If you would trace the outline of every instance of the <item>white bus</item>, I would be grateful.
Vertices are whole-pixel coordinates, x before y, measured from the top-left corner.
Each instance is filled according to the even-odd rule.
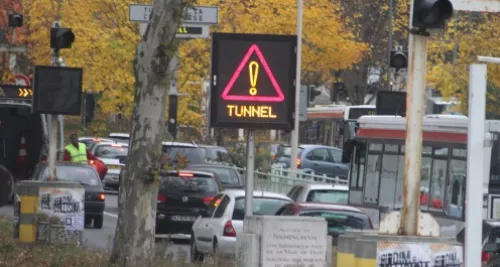
[[[402,191],[404,171],[404,148],[406,133],[406,118],[397,116],[363,116],[358,120],[355,137],[344,146],[345,156],[351,163],[351,168],[349,174],[349,204],[360,208],[367,212],[377,226],[383,213],[393,210],[399,210],[402,206]],[[464,227],[464,209],[466,182],[468,117],[458,115],[426,115],[424,120],[422,158],[421,189],[421,210],[432,214],[442,226],[442,236],[454,236]],[[469,177],[483,184],[484,191],[483,218],[500,219],[498,215],[493,213],[496,198],[500,199],[500,162],[499,147],[500,121],[486,121],[486,131],[490,133],[492,138],[491,146],[485,149],[485,157],[492,160],[485,160],[486,177]]]
[[[354,129],[357,119],[364,115],[375,115],[375,106],[371,105],[348,106],[340,105],[329,105],[331,106],[307,108],[307,121],[300,124],[300,143],[315,144],[322,144],[341,148],[346,141],[352,139],[354,133]]]

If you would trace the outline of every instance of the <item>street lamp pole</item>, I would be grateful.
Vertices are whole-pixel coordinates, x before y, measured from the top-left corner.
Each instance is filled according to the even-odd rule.
[[[291,153],[290,168],[292,171],[291,173],[297,169],[297,165],[296,161],[298,154],[299,125],[300,99],[301,77],[301,62],[302,32],[303,10],[303,0],[297,0],[297,47],[296,51],[297,55],[296,70],[296,79],[295,84],[296,88],[295,93],[295,101],[294,124],[294,129],[291,133]]]

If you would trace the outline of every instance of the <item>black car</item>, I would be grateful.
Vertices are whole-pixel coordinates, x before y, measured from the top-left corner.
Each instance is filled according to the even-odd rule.
[[[106,195],[97,171],[93,167],[88,165],[65,162],[56,162],[56,172],[57,180],[72,181],[78,182],[84,186],[85,190],[85,201],[84,205],[85,215],[85,225],[89,225],[93,222],[94,229],[95,228],[101,229],[103,225],[103,221]],[[48,163],[40,163],[37,167],[31,179],[33,180],[44,181],[48,180],[49,174]]]
[[[186,169],[198,171],[202,171],[209,172],[216,174],[225,189],[234,188],[232,189],[239,188],[244,188],[244,183],[242,178],[237,170],[233,167],[224,165],[210,164],[196,164],[188,166]]]
[[[182,170],[180,171],[169,171],[161,175],[160,180],[160,185],[157,202],[156,227],[156,235],[169,234],[190,234],[192,225],[200,213],[206,210],[207,206],[219,192],[223,190],[220,180],[212,173],[206,172]]]
[[[220,146],[206,145],[200,145],[198,146],[202,152],[206,162],[216,162],[231,165],[236,165],[236,163],[234,159],[226,148]]]

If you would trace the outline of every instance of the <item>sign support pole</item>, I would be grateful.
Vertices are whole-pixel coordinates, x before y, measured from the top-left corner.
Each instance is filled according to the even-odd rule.
[[[57,115],[47,114],[49,123],[49,151],[48,155],[49,175],[49,180],[56,180],[56,168],[57,152],[58,120]],[[58,62],[59,52],[55,49],[51,49],[51,62],[52,66],[59,66]],[[52,27],[59,27],[58,23],[54,22]]]
[[[407,235],[413,236],[417,235],[420,206],[420,195],[421,173],[423,122],[425,97],[426,75],[427,51],[427,41],[428,37],[418,34],[410,32],[409,41],[409,56],[408,73],[407,96],[407,112],[406,118],[407,122],[405,148],[405,162],[403,186],[403,202],[400,219],[400,234]],[[410,13],[410,18],[413,16],[414,8],[412,3]],[[412,28],[412,18],[408,26]]]
[[[464,254],[465,266],[480,266],[481,258],[482,229],[483,183],[481,182],[485,176],[483,161],[485,160],[484,155],[485,125],[486,94],[487,80],[487,64],[470,64],[468,116],[469,117],[468,126],[467,163],[466,201],[465,210],[465,220],[466,224],[465,231],[465,249]],[[470,179],[477,176],[479,179]]]
[[[299,125],[300,102],[301,82],[301,60],[302,52],[301,54],[302,38],[302,31],[303,9],[303,0],[297,0],[297,38],[296,61],[297,61],[296,65],[295,96],[295,101],[294,124],[294,129],[291,133],[291,152],[290,169],[293,170],[289,173],[294,176],[294,173],[297,169],[297,165],[296,160],[298,155]]]
[[[255,150],[254,134],[255,130],[249,128],[247,139],[247,153],[246,166],[245,199],[245,216],[253,216],[253,202],[254,180],[254,169],[255,157],[254,148]]]

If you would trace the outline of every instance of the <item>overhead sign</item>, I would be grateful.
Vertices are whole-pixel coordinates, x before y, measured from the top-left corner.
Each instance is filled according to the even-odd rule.
[[[451,0],[452,5],[454,10],[466,11],[479,12],[500,12],[500,0]]]
[[[182,21],[183,24],[218,24],[218,7],[214,6],[196,6],[194,7],[187,7],[184,9]],[[141,22],[145,23],[149,22],[153,6],[150,4],[129,4],[129,20],[132,22]]]
[[[32,88],[31,87],[15,85],[7,84],[0,84],[0,98],[3,99],[24,100],[32,100],[33,92]]]
[[[212,127],[260,129],[278,129],[289,130],[293,129],[293,123],[295,103],[296,43],[296,36],[285,35],[232,34],[228,33],[213,33],[212,62],[210,123]]]
[[[202,38],[208,38],[209,36],[209,25],[180,25],[177,30],[176,37],[177,38],[181,39]]]
[[[49,114],[74,115],[80,115],[81,113],[82,90],[83,70],[80,68],[56,67],[48,66],[35,66],[34,77],[34,82],[33,86],[34,90],[33,105],[33,112]]]

